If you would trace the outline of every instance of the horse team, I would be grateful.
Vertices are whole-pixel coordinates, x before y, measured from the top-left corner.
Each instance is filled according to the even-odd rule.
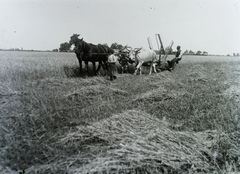
[[[94,75],[98,75],[97,74],[101,67],[105,70],[105,76],[108,72],[111,81],[117,77],[113,74],[115,62],[118,61],[121,66],[123,71],[127,69],[129,63],[131,64],[136,63],[136,68],[134,74],[136,75],[137,73],[142,74],[142,66],[145,64],[150,65],[150,70],[149,74],[152,74],[152,68],[156,74],[157,72],[156,65],[160,66],[157,71],[166,70],[172,71],[176,65],[181,59],[175,59],[166,62],[164,67],[160,60],[160,56],[157,55],[155,51],[142,48],[138,49],[133,49],[128,46],[126,46],[116,52],[112,49],[106,45],[100,45],[102,44],[95,45],[84,41],[82,37],[82,39],[77,38],[81,35],[76,34],[72,34],[74,35],[70,37],[70,44],[75,46],[74,50],[79,62],[80,68],[80,74],[82,74],[82,62],[84,61],[87,73],[89,73],[89,69],[88,62],[91,62],[93,65]],[[98,67],[96,70],[96,62],[98,62]]]

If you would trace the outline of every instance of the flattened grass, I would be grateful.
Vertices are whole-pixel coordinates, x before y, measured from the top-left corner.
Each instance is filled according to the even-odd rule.
[[[228,70],[238,70],[239,64],[229,62],[228,64],[212,62],[202,63],[180,63],[173,72],[162,72],[157,74],[137,76],[129,74],[119,74],[117,80],[110,82],[104,77],[95,77],[81,78],[76,75],[75,64],[68,59],[54,59],[41,62],[42,67],[32,66],[39,62],[34,59],[30,62],[26,61],[19,66],[1,67],[1,84],[0,88],[1,116],[1,165],[9,167],[16,170],[23,169],[30,173],[72,173],[76,172],[81,173],[107,172],[112,173],[141,173],[145,172],[156,173],[166,172],[171,173],[177,172],[182,173],[191,172],[240,171],[239,132],[240,127],[239,122],[240,111],[235,91],[229,90],[232,82],[235,86],[234,78],[238,75]]]

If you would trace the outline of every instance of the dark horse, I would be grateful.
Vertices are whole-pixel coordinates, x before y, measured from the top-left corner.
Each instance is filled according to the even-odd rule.
[[[106,73],[108,65],[107,66],[108,57],[109,55],[114,53],[114,50],[107,46],[99,44],[97,45],[92,44],[84,41],[83,38],[81,39],[78,38],[79,35],[77,34],[72,34],[74,35],[70,37],[70,42],[69,40],[70,45],[74,44],[75,48],[74,49],[79,62],[80,68],[80,75],[82,72],[82,61],[84,61],[86,67],[87,73],[89,73],[89,69],[88,64],[89,61],[92,62],[94,71],[94,74],[97,75],[97,72],[100,70],[101,66],[102,66]],[[100,63],[96,71],[96,62]]]
[[[126,45],[127,46],[125,46],[118,51],[119,63],[121,66],[121,72],[123,73],[128,72],[128,70],[129,64],[133,65],[132,64],[136,62],[134,61],[129,58],[129,54],[132,49],[132,48]]]

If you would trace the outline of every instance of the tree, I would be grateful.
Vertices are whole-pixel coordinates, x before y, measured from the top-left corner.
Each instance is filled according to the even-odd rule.
[[[115,49],[120,49],[124,47],[122,45],[117,43],[117,42],[113,43],[112,43],[110,48]]]
[[[52,52],[58,52],[58,49],[53,49]]]
[[[204,51],[203,52],[202,54],[204,55],[208,55],[208,52]]]
[[[68,52],[69,51],[71,46],[68,42],[65,42],[61,44],[60,45],[59,51],[62,52]]]
[[[196,54],[191,50],[190,49],[189,54]]]
[[[197,51],[196,55],[201,55],[203,53],[201,51]]]
[[[103,43],[105,44],[101,44],[104,46],[109,47],[107,43]]]

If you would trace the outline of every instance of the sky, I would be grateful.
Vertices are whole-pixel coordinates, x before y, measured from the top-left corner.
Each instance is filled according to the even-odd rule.
[[[210,54],[216,54],[223,55],[236,53],[240,53],[240,0],[0,0],[0,49],[18,48],[40,50],[50,50],[59,48],[61,43],[69,42],[71,36],[76,33],[88,43],[98,44],[98,43],[110,45],[115,42],[124,45],[128,45],[134,47],[140,47],[149,48],[147,38],[150,37],[154,49],[158,49],[155,34],[160,34],[164,47],[168,46],[173,39],[174,43],[173,48],[175,50],[177,45],[181,45],[182,50],[202,51],[206,51]]]

